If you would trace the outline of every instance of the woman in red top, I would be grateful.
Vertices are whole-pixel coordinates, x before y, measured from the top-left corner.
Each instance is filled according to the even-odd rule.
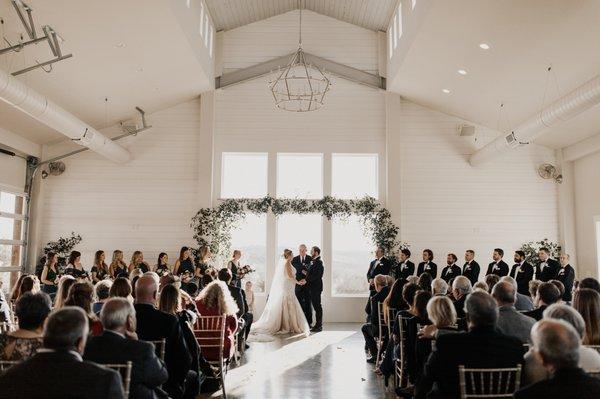
[[[238,329],[236,312],[238,312],[238,308],[225,283],[221,281],[213,281],[204,288],[196,299],[196,303],[200,316],[226,316],[225,323],[225,328],[223,354],[224,359],[230,359],[234,353],[234,348],[233,344],[235,335]],[[218,360],[218,352],[217,348],[202,348],[202,355],[208,360]],[[215,336],[211,333],[206,332],[204,333],[195,333],[205,337]]]

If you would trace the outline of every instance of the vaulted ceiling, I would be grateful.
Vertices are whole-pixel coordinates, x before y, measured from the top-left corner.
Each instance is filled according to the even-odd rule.
[[[398,3],[398,0],[304,0],[303,8],[375,31],[385,31]],[[281,14],[299,8],[299,0],[206,0],[217,30],[228,30]]]

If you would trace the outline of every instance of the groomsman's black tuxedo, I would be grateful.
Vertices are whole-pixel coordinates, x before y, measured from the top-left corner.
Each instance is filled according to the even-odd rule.
[[[324,267],[320,256],[316,256],[311,262],[308,268],[308,272],[306,276],[306,280],[310,298],[309,311],[307,319],[309,325],[312,324],[312,310],[310,306],[315,309],[315,315],[316,319],[315,328],[322,328],[322,314],[323,314],[321,302],[321,296],[323,288],[323,280]]]
[[[498,263],[494,262],[490,263],[487,270],[486,276],[492,274],[498,275],[500,278],[509,274],[509,267],[507,263],[506,263],[502,260],[501,260],[497,262]]]
[[[401,279],[406,280],[410,276],[414,274],[415,268],[414,263],[407,259],[406,262],[401,262],[396,264],[393,268],[392,272],[392,276],[396,279]]]
[[[448,283],[450,280],[456,277],[461,275],[461,270],[459,266],[458,267],[455,263],[451,265],[444,267],[441,273],[441,278]]]
[[[420,262],[417,269],[417,276],[419,276],[425,272],[429,273],[433,279],[435,279],[437,275],[437,265],[433,262],[429,261],[431,262]]]
[[[295,285],[295,293],[298,300],[307,319],[310,321],[311,319],[309,315],[312,313],[310,309],[310,295],[309,290],[307,285]],[[291,263],[295,270],[295,276],[297,281],[301,280],[306,279],[306,274],[302,273],[303,270],[308,272],[308,268],[312,260],[311,256],[307,254],[302,257],[298,255],[293,258]]]
[[[560,268],[559,262],[553,259],[548,258],[548,260],[536,266],[536,279],[545,282],[556,278]],[[546,264],[544,267],[544,263]]]
[[[575,277],[575,272],[573,268],[569,263],[565,266],[560,268],[556,276],[556,279],[562,282],[565,287],[565,291],[562,300],[568,302],[572,301],[572,289]]]
[[[378,274],[385,275],[389,275],[391,268],[391,262],[387,258],[383,257],[380,259],[376,259],[371,262],[367,274],[367,280],[373,280]],[[375,291],[374,283],[370,283],[370,296],[374,295]]]
[[[478,280],[480,272],[480,265],[474,260],[473,260],[469,262],[465,262],[465,263],[462,270],[462,275],[466,277],[470,280],[471,284],[474,285]]]
[[[529,283],[533,278],[534,270],[532,265],[524,261],[522,265],[518,264],[513,265],[509,275],[516,280],[518,287],[518,293],[528,296],[530,295],[529,290]]]

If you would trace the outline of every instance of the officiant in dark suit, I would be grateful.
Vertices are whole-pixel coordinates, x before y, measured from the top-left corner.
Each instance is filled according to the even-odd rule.
[[[512,267],[510,274],[510,276],[516,280],[518,288],[518,293],[529,296],[529,283],[533,278],[534,271],[533,266],[526,261],[526,255],[523,251],[515,251],[514,259],[515,263]]]
[[[309,310],[310,314],[309,325],[312,320],[312,310],[310,306],[314,307],[316,320],[315,325],[311,328],[311,332],[318,332],[322,331],[322,326],[323,312],[321,302],[321,296],[323,289],[323,281],[324,267],[321,258],[321,251],[319,247],[313,246],[311,252],[311,256],[312,260],[308,268],[308,271],[306,275],[306,280],[310,299]]]
[[[385,252],[383,247],[378,247],[375,252],[376,259],[371,262],[367,274],[367,278],[369,285],[370,297],[376,293],[374,282],[374,277],[380,274],[383,275],[389,275],[391,270],[391,262],[384,256]]]
[[[298,249],[299,254],[292,259],[291,263],[295,270],[295,276],[297,281],[304,280],[308,272],[308,269],[312,260],[311,256],[307,254],[307,248],[305,244],[301,244]],[[300,304],[309,324],[312,324],[312,320],[311,301],[309,289],[307,285],[299,285],[297,284],[295,288],[295,294]]]

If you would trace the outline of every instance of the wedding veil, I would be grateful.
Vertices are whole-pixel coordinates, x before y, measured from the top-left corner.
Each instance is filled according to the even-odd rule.
[[[283,297],[285,292],[287,280],[285,274],[285,259],[281,259],[276,269],[270,289],[268,292],[267,301],[263,312],[259,320],[253,323],[252,328],[252,334],[264,334],[271,335],[278,331],[281,325],[283,310]]]

